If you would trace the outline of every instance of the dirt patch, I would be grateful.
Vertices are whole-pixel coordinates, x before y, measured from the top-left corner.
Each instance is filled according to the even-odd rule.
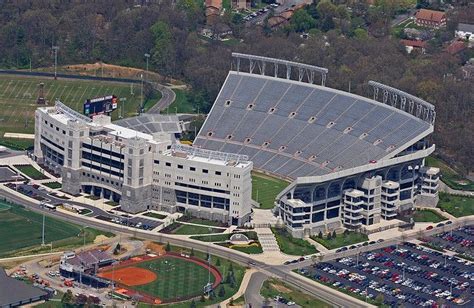
[[[108,239],[109,238],[103,235],[98,235],[94,240],[94,244],[100,244],[104,242],[104,241]]]
[[[162,255],[166,254],[165,246],[163,245],[151,242],[147,244],[146,247],[147,251],[149,248],[150,252],[151,252],[158,255]]]
[[[292,291],[286,287],[282,285],[271,283],[271,286],[279,292],[284,293],[289,293]]]
[[[120,268],[116,270],[102,273],[98,274],[98,276],[104,278],[112,280],[124,285],[129,286],[145,285],[150,283],[157,279],[157,275],[153,272],[146,269],[135,267],[127,267],[125,268]]]

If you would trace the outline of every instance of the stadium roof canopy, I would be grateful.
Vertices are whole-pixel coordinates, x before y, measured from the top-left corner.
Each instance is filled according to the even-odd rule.
[[[148,114],[143,114],[135,117],[118,120],[114,122],[114,124],[149,134],[160,133],[181,133],[182,129],[180,121],[176,115],[170,115]]]
[[[300,177],[323,175],[388,159],[393,157],[432,132],[435,115],[433,106],[408,94],[375,82],[370,83],[377,92],[383,92],[383,102],[306,82],[253,73],[230,71],[224,84],[194,144],[206,149],[247,155],[254,164],[255,169],[284,178],[293,179]]]

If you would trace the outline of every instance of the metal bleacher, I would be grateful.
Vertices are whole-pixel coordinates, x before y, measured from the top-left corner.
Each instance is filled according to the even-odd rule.
[[[411,141],[416,142],[416,137],[430,129],[430,124],[408,113],[370,99],[324,87],[297,81],[287,80],[268,76],[231,71],[208,117],[193,145],[206,149],[247,155],[257,169],[287,178],[325,174],[366,164],[373,160],[379,160]]]

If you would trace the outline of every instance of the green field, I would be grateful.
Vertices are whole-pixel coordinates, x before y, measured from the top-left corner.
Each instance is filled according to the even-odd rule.
[[[38,93],[38,83],[44,83],[45,96],[51,106],[54,104],[55,99],[59,99],[67,105],[82,113],[82,108],[84,101],[88,98],[92,98],[107,95],[115,95],[120,98],[126,98],[125,103],[119,103],[119,107],[112,115],[113,120],[118,118],[120,110],[124,105],[123,115],[126,117],[136,115],[139,106],[141,102],[141,93],[139,84],[118,83],[112,82],[79,80],[63,79],[55,80],[51,78],[8,75],[0,75],[0,137],[5,132],[28,133],[33,133],[34,129],[34,112],[37,107],[36,100]],[[158,91],[150,101],[145,103],[145,107],[150,107],[155,102],[159,100],[161,94]]]
[[[282,252],[289,255],[296,255],[301,256],[313,254],[318,252],[316,248],[308,242],[303,239],[294,238],[288,233],[286,229],[282,228],[271,228],[275,236],[281,251]]]
[[[357,232],[345,232],[347,233],[337,234],[335,238],[328,239],[324,235],[321,239],[317,236],[312,236],[311,239],[312,239],[329,249],[333,249],[345,246],[367,241],[368,240],[368,236],[364,234]]]
[[[30,139],[26,139],[6,138],[0,138],[0,145],[5,146],[13,150],[18,150],[23,151],[33,147],[34,145],[34,140]]]
[[[439,200],[438,207],[443,210],[456,217],[460,217],[465,216],[474,215],[474,197],[462,196],[446,194],[447,193],[440,192],[439,195],[440,199]]]
[[[34,180],[38,180],[47,179],[49,178],[46,176],[34,167],[31,165],[14,165],[14,167],[20,171],[20,172]]]
[[[437,158],[431,156],[426,158],[426,164],[427,166],[440,168],[441,172],[441,180],[452,189],[470,191],[474,191],[474,182],[467,179],[462,176],[455,170],[443,161]]]
[[[156,273],[158,277],[155,281],[149,284],[132,287],[135,289],[160,298],[161,300],[166,301],[189,296],[202,294],[203,288],[208,283],[208,271],[203,267],[194,263],[178,258],[166,257],[155,260],[144,262],[135,266],[150,270]],[[211,274],[211,283],[216,280]]]
[[[430,222],[437,223],[448,219],[432,210],[424,209],[422,210],[416,210],[413,217],[415,222]]]
[[[274,202],[276,197],[289,183],[283,180],[268,176],[257,172],[252,172],[252,199],[260,203],[260,208],[265,209],[270,209],[274,207]]]
[[[264,282],[262,287],[259,293],[265,298],[272,299],[278,295],[290,301],[294,301],[298,305],[302,307],[323,308],[328,308],[333,306],[323,301],[305,293],[300,291],[289,285],[275,279],[269,279]]]
[[[43,215],[30,211],[19,205],[10,204],[0,201],[0,206],[11,206],[10,210],[0,212],[0,257],[6,257],[20,255],[25,255],[50,250],[50,246],[45,247],[41,247],[42,235],[41,237]],[[53,241],[53,248],[57,249],[66,247],[70,248],[82,245],[84,239],[82,227],[49,217],[45,215],[45,243],[49,244]],[[85,228],[85,238],[86,244],[93,242],[97,235],[102,234],[109,236],[113,235],[109,233],[101,233],[100,231],[90,228]]]

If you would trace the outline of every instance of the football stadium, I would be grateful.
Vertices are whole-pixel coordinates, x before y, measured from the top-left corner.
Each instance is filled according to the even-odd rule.
[[[433,105],[402,91],[373,81],[368,82],[374,89],[373,99],[325,87],[327,69],[283,60],[233,53],[233,65],[207,118],[194,143],[194,147],[244,155],[253,163],[254,170],[290,181],[290,185],[279,194],[275,203],[277,213],[293,236],[300,237],[331,231],[342,228],[367,230],[384,221],[398,220],[412,211],[415,203],[430,206],[436,206],[439,169],[424,167],[424,158],[434,151],[435,145],[431,144],[428,137],[433,132],[436,113]],[[321,75],[321,85],[314,84],[317,75]]]

